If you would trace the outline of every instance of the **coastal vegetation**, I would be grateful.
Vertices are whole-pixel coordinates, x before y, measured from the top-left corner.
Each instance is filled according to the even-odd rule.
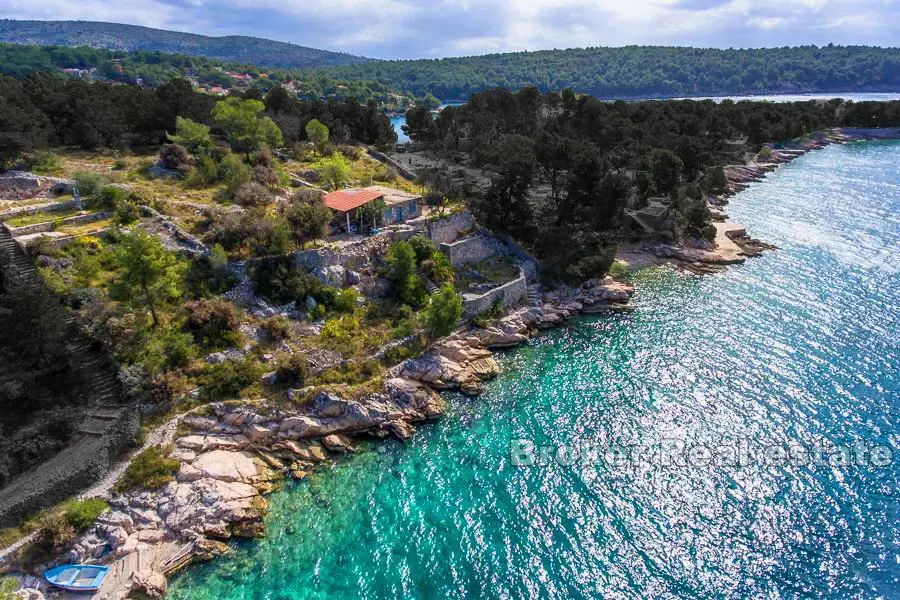
[[[437,105],[426,97],[418,99],[397,93],[387,86],[373,81],[349,80],[337,80],[323,73],[305,70],[266,67],[257,62],[249,64],[223,61],[200,56],[143,50],[130,51],[95,48],[87,45],[75,47],[23,45],[0,42],[0,73],[22,79],[35,72],[51,73],[60,77],[157,87],[176,78],[187,78],[201,90],[213,94],[223,94],[233,90],[245,91],[253,87],[265,92],[280,86],[286,86],[300,98],[308,100],[330,98],[341,100],[352,98],[364,103],[372,99],[387,110],[402,110],[418,101]]]
[[[386,61],[374,61],[325,69],[323,73],[338,79],[376,81],[400,92],[420,97],[430,93],[445,101],[466,99],[473,94],[499,86],[515,90],[533,86],[542,92],[558,92],[569,87],[578,93],[605,98],[632,98],[813,92],[872,91],[895,91],[900,88],[900,49],[858,46],[814,46],[750,49],[727,49],[647,46],[604,47],[536,51],[453,58]]]
[[[543,94],[530,86],[515,92],[500,88],[473,95],[465,105],[445,107],[434,119],[424,108],[412,108],[407,114],[407,134],[414,140],[450,162],[483,169],[490,174],[490,187],[481,193],[471,189],[465,198],[480,222],[492,230],[505,232],[531,248],[543,262],[543,275],[550,280],[572,284],[607,273],[613,262],[615,242],[631,238],[624,211],[644,207],[650,198],[661,198],[674,209],[668,229],[669,239],[711,241],[715,234],[706,198],[725,189],[722,165],[742,160],[745,142],[751,151],[759,151],[764,142],[793,139],[818,129],[837,126],[875,127],[900,125],[900,103],[818,101],[783,103],[684,101],[604,102],[589,96],[578,96],[571,90]],[[458,196],[464,183],[434,172],[428,179],[438,192]],[[731,150],[737,137],[738,156]]]

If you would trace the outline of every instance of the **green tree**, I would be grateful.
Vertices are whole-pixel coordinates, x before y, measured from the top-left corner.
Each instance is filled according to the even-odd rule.
[[[328,141],[329,137],[329,132],[328,127],[316,119],[312,119],[307,124],[305,128],[307,139],[315,145],[317,151],[320,155],[324,150],[325,145]]]
[[[212,111],[212,116],[217,125],[224,130],[232,147],[247,154],[263,146],[276,147],[284,143],[281,131],[272,119],[268,117],[260,117],[259,113],[264,110],[265,106],[260,100],[247,100],[237,97],[230,97],[217,103]]]
[[[319,192],[314,190],[297,190],[288,202],[282,205],[282,214],[289,225],[296,240],[301,244],[311,240],[323,237],[327,230],[327,226],[332,217],[331,211],[324,203]]]
[[[195,122],[190,119],[178,116],[176,119],[176,132],[174,135],[166,133],[169,141],[182,146],[189,150],[193,154],[202,154],[213,144],[209,134],[211,128],[203,124]]]
[[[641,160],[641,168],[649,172],[656,192],[669,195],[679,184],[684,167],[682,160],[671,150],[655,148],[643,156]]]
[[[424,302],[427,294],[421,281],[416,273],[417,267],[416,254],[412,245],[402,240],[391,246],[386,257],[387,265],[387,277],[392,281],[396,295],[402,304],[414,307],[420,307]]]
[[[319,171],[320,175],[334,190],[338,189],[341,184],[349,180],[351,173],[351,169],[349,161],[339,153],[333,153],[330,157],[323,159],[320,164]]]
[[[444,336],[452,332],[462,314],[463,308],[462,298],[450,284],[445,284],[440,289],[431,299],[425,313],[425,322],[433,336]]]
[[[136,304],[146,308],[151,312],[153,328],[159,325],[158,307],[161,303],[180,298],[182,291],[182,283],[186,269],[186,263],[175,254],[165,249],[160,241],[154,236],[142,230],[135,230],[134,232],[123,236],[116,250],[116,261],[121,270],[111,292],[115,299]]]

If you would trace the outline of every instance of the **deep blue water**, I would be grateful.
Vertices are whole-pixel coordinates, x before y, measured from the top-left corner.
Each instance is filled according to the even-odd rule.
[[[545,597],[550,598],[900,598],[900,473],[897,428],[900,411],[900,255],[900,142],[866,142],[810,152],[732,199],[729,213],[756,236],[781,248],[716,276],[683,275],[664,269],[647,269],[636,275],[636,309],[632,314],[579,319],[501,357],[504,372],[480,399],[449,395],[450,414],[434,424],[421,426],[412,443],[383,442],[271,497],[267,539],[239,544],[233,555],[188,571],[173,581],[171,597],[204,599]],[[598,449],[597,460],[561,453],[549,465],[514,466],[511,446],[523,439],[542,445]]]

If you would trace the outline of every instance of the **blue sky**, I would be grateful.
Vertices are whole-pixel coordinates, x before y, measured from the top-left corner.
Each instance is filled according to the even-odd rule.
[[[245,34],[379,58],[437,57],[523,50],[634,44],[751,47],[830,43],[900,46],[900,0],[399,0],[0,0],[0,17],[23,19],[73,19],[111,21],[214,35]]]

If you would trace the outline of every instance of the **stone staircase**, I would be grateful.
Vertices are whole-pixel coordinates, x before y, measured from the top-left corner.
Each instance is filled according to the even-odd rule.
[[[425,274],[424,269],[420,268],[416,271],[417,276],[423,284],[429,294],[430,295],[434,295],[439,291],[440,287]]]
[[[527,304],[530,306],[541,306],[543,303],[543,293],[540,284],[529,284],[527,287]]]

